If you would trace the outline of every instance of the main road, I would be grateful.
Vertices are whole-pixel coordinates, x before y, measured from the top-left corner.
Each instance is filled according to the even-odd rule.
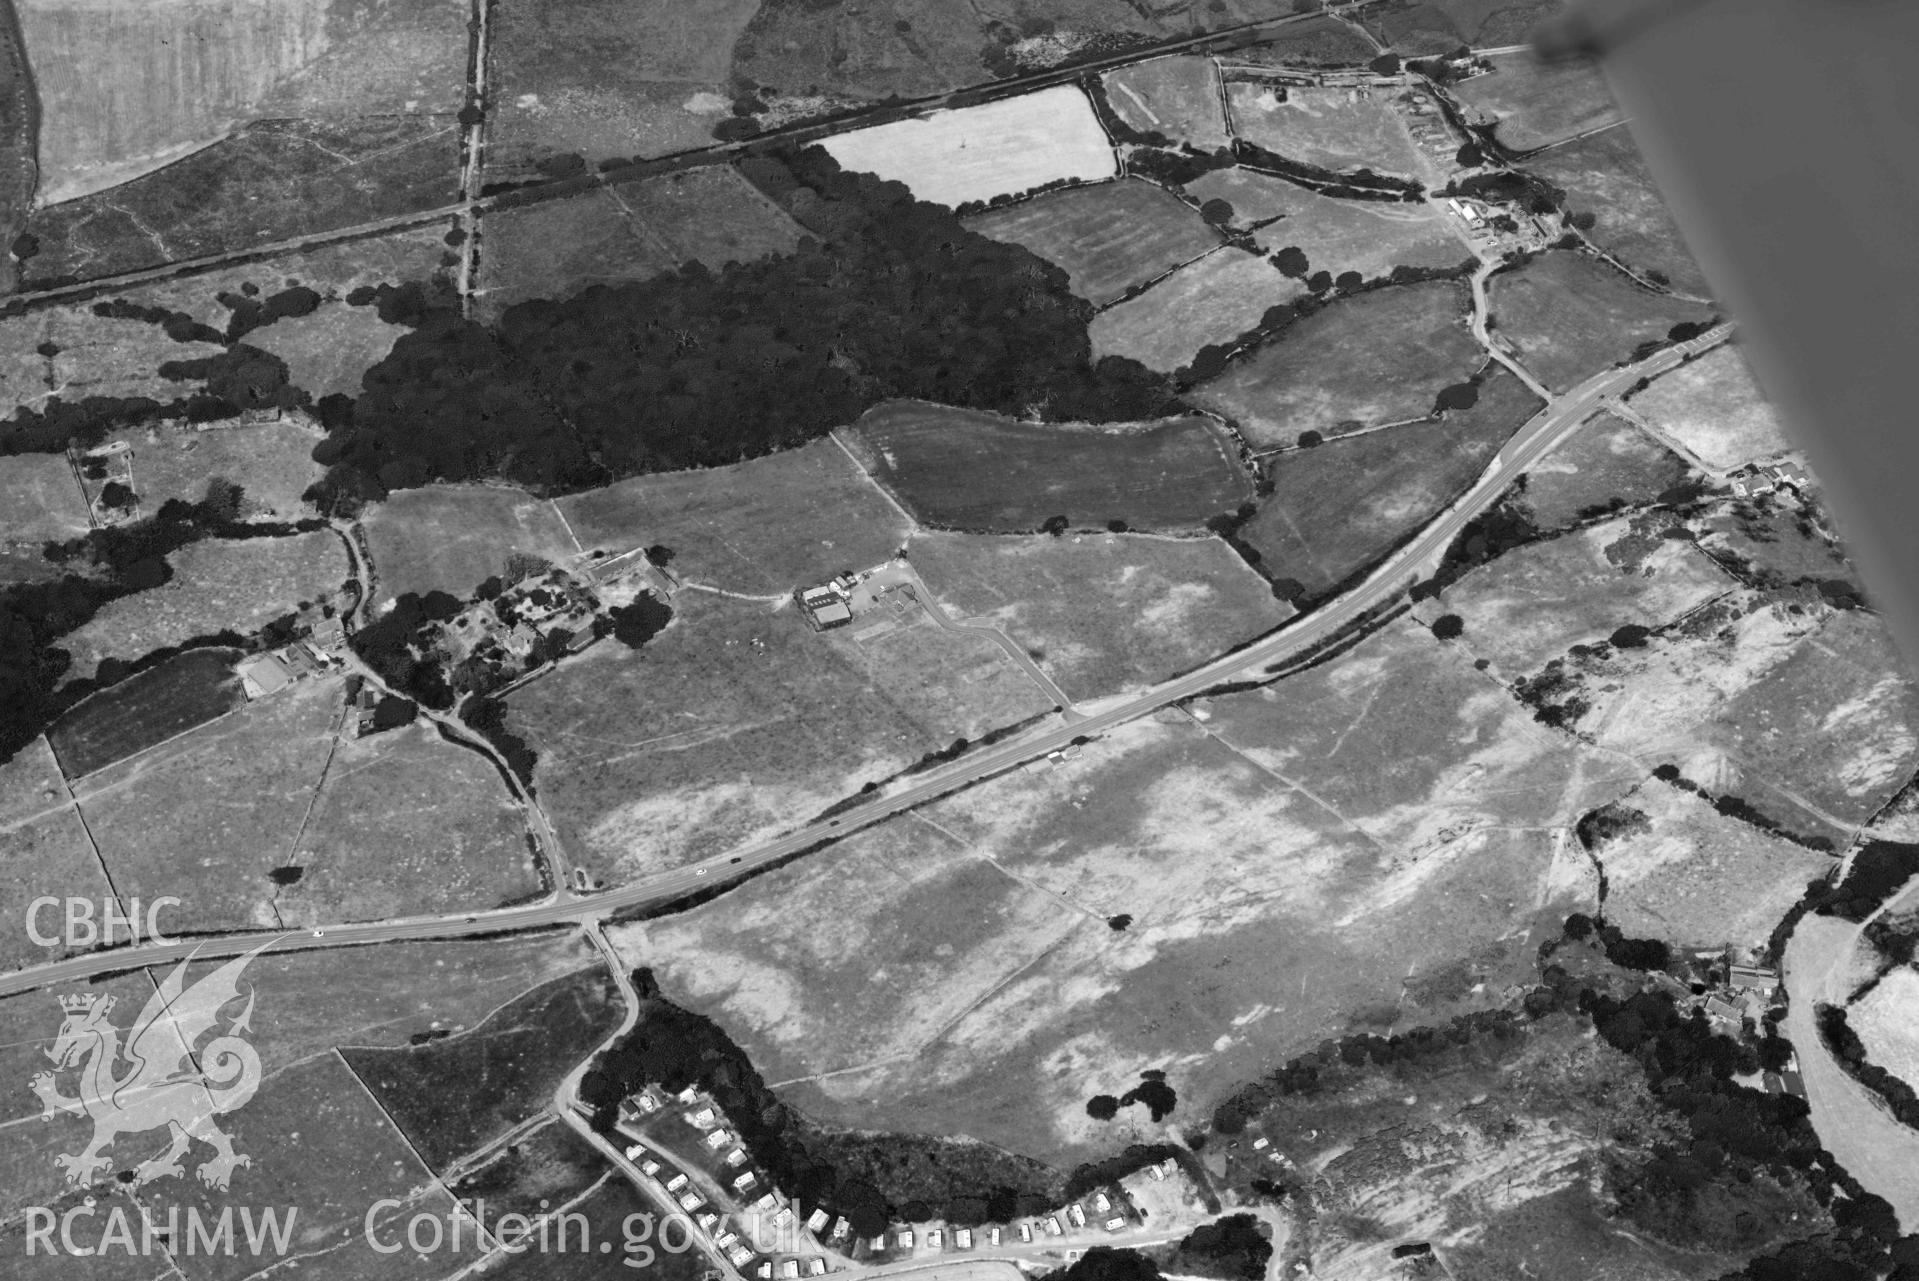
[[[877,795],[832,818],[818,820],[775,839],[639,880],[583,900],[561,894],[541,903],[467,915],[435,916],[326,927],[320,930],[220,935],[96,952],[0,976],[0,996],[148,965],[171,963],[197,953],[204,958],[232,956],[257,948],[300,950],[421,939],[447,939],[583,922],[649,904],[663,904],[736,878],[839,838],[1066,746],[1079,737],[1092,737],[1231,680],[1261,677],[1282,661],[1339,636],[1344,629],[1399,595],[1514,478],[1531,467],[1607,400],[1630,389],[1641,378],[1655,376],[1723,341],[1731,330],[1724,325],[1637,362],[1604,372],[1556,398],[1517,431],[1468,490],[1354,589],[1317,611],[1297,617],[1251,645],[1077,720],[1062,721],[977,750],[897,791]]]

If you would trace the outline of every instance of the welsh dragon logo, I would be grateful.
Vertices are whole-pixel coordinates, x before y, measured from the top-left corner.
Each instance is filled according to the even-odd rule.
[[[213,1149],[213,1156],[196,1167],[199,1179],[209,1187],[226,1190],[234,1169],[252,1164],[250,1158],[234,1151],[232,1139],[213,1123],[216,1116],[241,1108],[253,1097],[262,1076],[257,1050],[240,1034],[249,1032],[255,996],[249,983],[244,1006],[221,1032],[221,1011],[243,995],[236,980],[260,948],[221,966],[189,987],[185,976],[191,957],[173,969],[136,1017],[123,1049],[120,1032],[109,1020],[115,998],[90,993],[60,997],[65,1020],[47,1056],[57,1067],[35,1074],[30,1084],[45,1106],[42,1119],[51,1121],[58,1112],[87,1117],[94,1123],[92,1138],[81,1152],[55,1157],[70,1187],[88,1187],[113,1161],[101,1154],[121,1135],[166,1128],[171,1134],[171,1147],[135,1168],[135,1185],[184,1174],[181,1161],[195,1139]],[[78,1068],[78,1096],[63,1095],[56,1074]]]

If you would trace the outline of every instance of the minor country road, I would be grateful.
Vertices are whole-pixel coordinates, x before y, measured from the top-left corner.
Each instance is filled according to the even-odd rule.
[[[1603,403],[1637,381],[1663,372],[1725,340],[1731,328],[1722,326],[1637,362],[1599,374],[1552,402],[1514,434],[1472,487],[1354,589],[1322,609],[1296,618],[1245,648],[1077,720],[1061,720],[977,750],[897,791],[875,796],[836,817],[808,824],[786,835],[580,900],[564,896],[512,909],[338,926],[292,935],[261,933],[226,935],[91,953],[0,977],[0,996],[139,966],[173,962],[198,952],[206,958],[233,956],[264,945],[282,951],[419,939],[442,939],[577,923],[642,905],[663,904],[827,843],[1066,746],[1081,735],[1089,738],[1230,681],[1262,677],[1283,660],[1340,635],[1349,625],[1398,596],[1515,477],[1532,466]]]

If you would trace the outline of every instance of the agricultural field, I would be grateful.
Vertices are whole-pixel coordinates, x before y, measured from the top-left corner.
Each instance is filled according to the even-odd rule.
[[[9,1139],[0,1152],[0,1220],[12,1219],[24,1205],[52,1205],[66,1190],[55,1155],[76,1150],[85,1132],[84,1122],[50,1123],[41,1121],[42,1104],[25,1086],[37,1072],[50,1068],[44,1052],[62,1024],[62,1011],[56,999],[73,989],[31,992],[0,1001],[0,1065],[20,1087],[7,1091],[0,1118]],[[103,977],[83,990],[113,997],[120,1008],[138,1010],[155,989],[144,971]],[[138,1281],[156,1281],[153,1272],[140,1273]],[[23,923],[11,930],[25,943]],[[66,1276],[72,1276],[71,1258],[64,1258]]]
[[[1058,181],[1101,181],[1117,174],[1113,149],[1082,90],[1066,84],[1003,100],[860,129],[829,137],[820,144],[845,168],[904,182],[917,198],[950,206],[1018,193]]]
[[[531,855],[525,814],[515,805],[491,761],[475,750],[448,742],[429,724],[418,722],[363,739],[342,741],[315,791],[297,841],[279,867],[301,869],[297,881],[279,886],[273,900],[276,917],[292,926],[499,905],[540,894],[544,883]],[[367,860],[377,858],[377,875],[369,875]]]
[[[569,927],[482,939],[393,942],[376,947],[267,952],[251,963],[246,974],[261,994],[262,1009],[272,1006],[276,1016],[259,1021],[252,1039],[269,1076],[318,1056],[330,1057],[335,1046],[398,1049],[468,1032],[489,1020],[503,1004],[597,964],[598,954],[577,930]],[[201,960],[190,966],[190,978],[197,978],[221,962]],[[297,1005],[301,1018],[280,1017],[277,1012]]]
[[[373,1240],[386,1245],[404,1242],[408,1222],[416,1214],[430,1215],[446,1228],[449,1215],[462,1213],[340,1057],[323,1054],[266,1079],[244,1109],[221,1121],[234,1137],[236,1150],[251,1156],[253,1164],[235,1174],[231,1191],[210,1190],[194,1176],[156,1181],[137,1194],[160,1223],[175,1206],[184,1220],[190,1206],[209,1219],[241,1197],[247,1204],[297,1210],[295,1247],[302,1257],[320,1275],[364,1281],[395,1281],[422,1276],[419,1257],[404,1248],[388,1254],[374,1249]],[[257,1273],[261,1262],[244,1250],[201,1260],[197,1275],[211,1281],[240,1281]],[[461,1233],[461,1254],[471,1255],[477,1230],[469,1217]],[[299,1017],[293,1009],[268,1010],[263,1003],[256,1019]],[[455,1271],[452,1230],[447,1228],[446,1271]],[[387,1199],[399,1203],[388,1208],[375,1205]]]
[[[1634,507],[1655,501],[1661,493],[1686,481],[1693,472],[1681,458],[1635,424],[1603,411],[1593,416],[1527,473],[1523,501],[1537,526],[1545,531],[1564,528],[1616,500]]]
[[[1652,292],[1594,256],[1569,251],[1550,251],[1516,268],[1495,273],[1487,283],[1499,333],[1509,339],[1521,364],[1551,390],[1561,393],[1591,376],[1630,359],[1635,348],[1644,341],[1666,342],[1668,331],[1680,323],[1704,324],[1713,318],[1711,307]]]
[[[620,993],[603,963],[559,978],[504,1003],[482,1022],[454,1036],[408,1047],[347,1049],[343,1056],[421,1158],[437,1173],[550,1106],[559,1082],[619,1027],[623,1012]]]
[[[1699,298],[1710,297],[1710,286],[1690,252],[1628,128],[1619,126],[1563,145],[1528,160],[1526,169],[1568,192],[1564,205],[1571,211],[1595,214],[1596,224],[1586,238],[1637,271],[1656,279],[1663,274],[1678,293]]]
[[[1465,634],[1459,643],[1491,662],[1494,674],[1510,678],[1533,671],[1577,644],[1597,644],[1628,623],[1656,629],[1737,586],[1687,539],[1658,539],[1645,555],[1623,556],[1620,546],[1632,532],[1630,519],[1620,519],[1518,547],[1475,569],[1418,612],[1427,620],[1449,612],[1465,619]]]
[[[537,556],[564,565],[578,551],[552,504],[518,489],[490,486],[436,486],[395,492],[367,513],[364,524],[377,581],[377,600],[387,600],[408,592],[444,591],[465,599],[485,578],[502,573],[508,557],[515,553]]]
[[[1623,792],[1646,775],[1637,763],[1595,752],[1534,722],[1527,710],[1477,668],[1469,646],[1438,640],[1413,616],[1402,616],[1379,630],[1337,662],[1312,667],[1259,689],[1193,701],[1190,709],[1210,734],[1334,811],[1377,847],[1399,893],[1413,898],[1433,891],[1418,888],[1453,862],[1474,857],[1464,839],[1509,830],[1525,833],[1536,861],[1530,873],[1540,894],[1592,893],[1577,853],[1554,855],[1551,830]]]
[[[609,189],[596,189],[562,200],[489,212],[482,220],[483,243],[478,290],[488,314],[495,315],[508,306],[536,297],[566,299],[593,285],[642,281],[673,269],[679,261],[669,246],[634,223]]]
[[[1095,359],[1108,355],[1128,356],[1155,370],[1170,371],[1186,365],[1203,347],[1230,343],[1244,333],[1256,328],[1267,310],[1304,293],[1301,283],[1280,273],[1269,260],[1231,246],[1226,246],[1177,270],[1138,295],[1099,313],[1088,327]]]
[[[1209,517],[1233,510],[1253,495],[1232,441],[1209,420],[1197,416],[1114,426],[1024,423],[997,415],[918,402],[886,402],[865,414],[845,438],[862,454],[870,471],[918,520],[934,527],[982,533],[1013,533],[1037,530],[1051,517],[1064,514],[1076,527],[1103,526],[1115,518],[1146,531],[1197,531]]]
[[[106,191],[38,209],[27,221],[39,251],[23,265],[27,288],[66,278],[94,279],[178,260],[303,236],[449,204],[458,199],[458,128],[453,116],[401,115],[337,120],[270,120],[256,123],[158,170]]]
[[[588,1241],[614,1243],[609,1253],[530,1249],[489,1260],[486,1275],[494,1281],[629,1281],[638,1271],[658,1281],[697,1281],[713,1272],[706,1256],[698,1249],[672,1250],[660,1246],[661,1234],[655,1229],[651,1243],[630,1241],[630,1234],[644,1234],[643,1224],[653,1224],[658,1208],[623,1175],[613,1173],[601,1178],[591,1192],[567,1210],[584,1217]],[[569,1228],[569,1241],[577,1241],[580,1228]],[[676,1231],[670,1235],[676,1245],[681,1239]]]
[[[846,630],[815,633],[790,603],[779,606],[684,590],[674,596],[675,621],[640,650],[604,643],[510,695],[510,723],[539,753],[537,788],[576,864],[613,884],[770,837],[961,738],[1020,722],[1054,706],[988,638],[946,633],[925,620],[862,644]]]
[[[57,204],[129,181],[215,143],[246,118],[373,116],[458,110],[465,76],[468,11],[458,0],[408,0],[404,3],[363,7],[322,0],[282,0],[256,7],[240,22],[226,5],[152,5],[133,0],[22,0],[18,13],[42,101],[39,146],[42,203]]]
[[[1100,307],[1110,304],[1136,288],[1220,246],[1220,239],[1189,205],[1156,184],[1129,178],[1108,183],[1053,192],[969,219],[969,228],[997,240],[1019,244],[1066,270],[1073,292]]]
[[[484,1198],[492,1215],[536,1213],[542,1200],[550,1207],[563,1205],[585,1193],[604,1177],[608,1167],[598,1150],[557,1119],[536,1128],[448,1185],[455,1196],[465,1200]],[[619,1184],[630,1186],[622,1176],[614,1175]]]
[[[492,907],[538,890],[522,834],[503,803],[503,786],[482,758],[433,738],[425,728],[381,735],[356,743],[341,740],[345,711],[340,683],[316,678],[249,705],[237,714],[187,733],[156,752],[92,775],[80,789],[80,808],[120,892],[145,898],[172,893],[185,900],[177,918],[181,929],[241,929]],[[466,816],[448,827],[446,806]]]
[[[29,938],[24,917],[28,905],[44,896],[59,899],[82,897],[98,903],[113,895],[79,814],[61,790],[58,801],[50,800],[39,812],[19,815],[0,825],[0,895],[14,910],[14,920],[0,942],[0,970],[12,970],[59,959],[78,950],[60,945],[43,949]],[[38,923],[43,934],[61,935],[60,907],[44,912]],[[36,742],[36,749],[44,754],[45,748]]]
[[[86,625],[62,638],[60,644],[73,655],[67,679],[91,678],[103,659],[135,660],[150,652],[226,631],[248,635],[278,617],[296,612],[301,603],[329,598],[349,577],[349,565],[339,537],[329,529],[280,538],[210,539],[191,543],[168,558],[174,574],[166,584],[107,602]]]
[[[68,802],[63,776],[50,746],[43,735],[22,747],[8,760],[0,764],[0,829],[7,829],[50,810],[64,807]]]
[[[248,332],[245,343],[278,357],[287,364],[290,384],[307,392],[315,401],[334,393],[356,398],[364,392],[363,375],[387,356],[405,328],[382,321],[374,307],[356,307],[330,302],[306,317],[282,317],[272,324]],[[322,469],[314,467],[316,477]]]
[[[1718,508],[1696,523],[1701,545],[1739,574],[1762,586],[1778,586],[1809,581],[1819,583],[1836,579],[1854,581],[1857,575],[1823,514],[1808,500],[1772,499],[1745,503],[1735,502]]]
[[[1643,391],[1630,395],[1629,404],[1657,430],[1677,441],[1707,466],[1722,471],[1777,458],[1792,447],[1775,410],[1766,400],[1734,342],[1728,342],[1664,374]]]
[[[1266,583],[1219,540],[1107,534],[1005,538],[960,534],[923,534],[911,542],[910,559],[950,618],[990,622],[1020,643],[1069,696],[1077,700],[1117,694],[1168,679],[1273,628],[1292,612],[1274,598]]]
[[[65,453],[29,454],[0,457],[0,541],[32,542],[65,541],[85,533],[89,527],[87,504]]]
[[[138,304],[186,312],[197,321],[224,330],[231,320],[233,295],[265,298],[282,289],[302,284],[320,294],[324,300],[318,314],[324,314],[358,288],[412,281],[424,282],[443,269],[448,247],[444,238],[458,223],[451,219],[349,242],[324,245],[278,256],[269,261],[245,263],[146,284],[113,294]],[[288,318],[248,334],[245,340],[257,345]],[[192,347],[174,346],[175,357],[205,353]]]
[[[1348,66],[1366,63],[1377,55],[1374,47],[1343,22],[1328,17],[1318,17],[1275,29],[1273,38],[1250,46],[1234,49],[1222,58],[1222,65],[1229,74],[1235,65],[1270,66],[1304,65],[1315,66]]]
[[[1707,800],[1656,781],[1646,781],[1618,803],[1647,817],[1645,827],[1607,839],[1594,853],[1607,875],[1606,917],[1629,936],[1661,939],[1676,947],[1755,946],[1763,944],[1773,928],[1803,892],[1806,881],[1830,868],[1833,858],[1764,833],[1740,821],[1718,814]]]
[[[1120,120],[1141,133],[1157,133],[1176,144],[1183,143],[1210,152],[1231,144],[1223,113],[1219,70],[1210,57],[1181,55],[1150,60],[1108,73],[1101,79],[1106,97]]]
[[[1409,57],[1448,53],[1462,44],[1477,48],[1497,47],[1527,42],[1536,26],[1566,10],[1566,0],[1437,0],[1393,0],[1388,4],[1368,7],[1361,18],[1363,25],[1389,47]]]
[[[608,188],[594,189],[566,199],[496,211],[482,220],[481,287],[490,315],[529,298],[566,298],[592,285],[641,281],[697,260],[712,269],[792,250],[800,238],[799,226],[729,165],[715,165]]]
[[[1227,99],[1232,129],[1238,137],[1292,161],[1337,173],[1367,168],[1377,173],[1423,179],[1426,165],[1393,104],[1390,89],[1286,87],[1283,97],[1270,85],[1240,81],[1227,84]]]
[[[315,514],[302,495],[324,474],[324,468],[312,460],[312,451],[322,438],[319,431],[304,415],[290,414],[281,421],[200,431],[172,421],[110,434],[107,440],[125,442],[132,451],[133,484],[143,514],[152,514],[172,498],[195,504],[206,498],[210,482],[223,479],[242,486],[240,519],[291,522]],[[88,481],[89,496],[96,498],[102,482]]]
[[[1452,222],[1432,205],[1349,200],[1328,197],[1263,174],[1248,173],[1278,187],[1258,208],[1272,210],[1279,220],[1260,227],[1255,238],[1261,248],[1273,253],[1292,246],[1305,252],[1310,272],[1327,271],[1336,276],[1354,270],[1367,280],[1386,278],[1396,266],[1420,269],[1455,268],[1474,262],[1473,250],[1456,234]],[[1197,198],[1205,198],[1208,179],[1240,171],[1218,171],[1187,189]]]
[[[522,180],[537,176],[536,162],[576,154],[591,163],[610,158],[657,155],[712,143],[712,125],[730,117],[729,66],[735,44],[759,6],[756,0],[726,0],[690,7],[671,0],[539,0],[497,8],[490,23],[488,178]]]
[[[1136,1082],[1140,1069],[1164,1069],[1181,1102],[1165,1125],[1189,1127],[1197,1110],[1274,1063],[1352,1025],[1393,1026],[1411,974],[1419,1006],[1409,1022],[1483,1003],[1474,983],[1494,988],[1530,965],[1524,935],[1552,857],[1544,834],[1474,833],[1417,862],[1386,847],[1193,720],[1176,714],[1117,727],[1064,766],[1036,766],[967,790],[746,885],[719,903],[614,932],[622,954],[655,967],[670,996],[695,1003],[721,1021],[793,1104],[824,1124],[969,1135],[1062,1167],[1170,1132],[1134,1109],[1111,1123],[1087,1117],[1086,1098]],[[795,918],[835,920],[835,930],[792,931],[782,924]],[[1457,752],[1459,730],[1450,715],[1439,726],[1442,750]],[[1522,770],[1541,758],[1512,745],[1500,750]],[[1123,932],[1106,923],[1117,912],[1133,917]],[[1496,698],[1494,715],[1524,716]],[[1443,969],[1449,986],[1424,981]],[[1383,731],[1399,718],[1371,718]]]
[[[1420,422],[1358,435],[1276,457],[1268,463],[1273,490],[1238,536],[1262,555],[1261,568],[1273,578],[1292,578],[1315,596],[1376,561],[1432,518],[1475,480],[1493,455],[1543,404],[1513,376],[1501,371],[1482,383],[1473,409],[1450,412],[1438,422]]]
[[[1493,136],[1505,147],[1516,152],[1529,152],[1620,123],[1623,118],[1595,62],[1544,62],[1531,50],[1489,57],[1493,71],[1458,83],[1450,91],[1471,123],[1496,123]]]
[[[201,649],[181,654],[106,690],[96,693],[69,711],[50,729],[48,739],[67,777],[78,779],[242,706],[245,701],[239,678],[231,670],[241,653],[231,649]]]
[[[686,580],[732,591],[780,596],[847,570],[860,570],[890,558],[914,527],[835,440],[828,439],[728,467],[648,475],[559,499],[556,504],[582,545],[621,553],[640,546],[663,545],[673,550],[672,572]]]
[[[136,320],[107,318],[94,314],[93,305],[76,305],[26,313],[0,322],[0,412],[9,417],[24,408],[41,413],[53,399],[70,404],[91,397],[147,398],[164,404],[187,396],[189,386],[160,376],[158,371],[163,362],[191,360],[217,354],[220,348],[203,342],[174,342],[159,326]]]
[[[1919,1090],[1919,971],[1908,965],[1890,971],[1866,997],[1848,1008],[1849,1023],[1864,1044],[1870,1061]]]
[[[1797,648],[1759,680],[1734,694],[1714,718],[1708,737],[1722,754],[1736,785],[1729,787],[1767,812],[1788,806],[1808,812],[1846,834],[1869,820],[1919,769],[1919,699],[1909,669],[1880,617],[1856,609],[1832,614],[1814,637]]]
[[[1255,449],[1293,444],[1308,429],[1329,436],[1429,415],[1441,388],[1466,381],[1486,360],[1465,321],[1470,299],[1462,286],[1443,281],[1378,289],[1340,300],[1289,327],[1189,395],[1193,402],[1231,420]]]

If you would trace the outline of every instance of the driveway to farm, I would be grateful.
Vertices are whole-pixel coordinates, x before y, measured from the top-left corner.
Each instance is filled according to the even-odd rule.
[[[1841,919],[1808,914],[1797,925],[1784,952],[1782,974],[1790,999],[1784,1027],[1797,1055],[1814,1128],[1822,1143],[1868,1190],[1892,1204],[1903,1232],[1919,1231],[1919,1133],[1899,1123],[1877,1097],[1844,1071],[1818,1035],[1814,1014],[1816,1003],[1845,1004],[1849,958],[1864,928]],[[1874,915],[1919,904],[1918,878]]]
[[[970,751],[947,767],[919,776],[910,785],[880,793],[830,819],[816,820],[778,838],[642,879],[588,898],[559,895],[538,904],[476,913],[325,927],[310,933],[225,935],[92,953],[0,976],[0,996],[185,957],[197,952],[206,957],[233,956],[261,946],[289,950],[429,938],[449,938],[575,923],[667,903],[809,852],[971,784],[1021,767],[1080,738],[1091,737],[1227,682],[1271,676],[1301,653],[1339,638],[1400,595],[1515,478],[1543,457],[1602,403],[1643,377],[1653,377],[1724,341],[1731,327],[1722,326],[1637,362],[1597,375],[1549,404],[1506,443],[1472,487],[1360,584],[1322,609],[1290,619],[1266,637],[1151,689],[1071,721],[1062,716],[1021,735]]]

